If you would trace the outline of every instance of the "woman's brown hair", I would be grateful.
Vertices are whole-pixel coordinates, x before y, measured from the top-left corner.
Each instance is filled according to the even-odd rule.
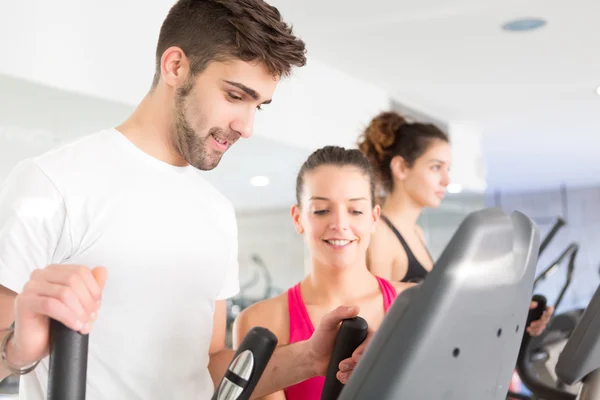
[[[371,120],[359,139],[358,145],[360,150],[367,156],[377,174],[378,181],[389,194],[393,189],[393,178],[390,163],[395,156],[401,156],[409,168],[413,166],[416,160],[427,151],[430,144],[435,140],[449,141],[448,135],[431,123],[409,122],[402,116],[395,112],[382,112]]]

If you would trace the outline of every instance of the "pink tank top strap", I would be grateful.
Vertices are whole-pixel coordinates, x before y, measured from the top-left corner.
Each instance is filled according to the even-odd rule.
[[[389,309],[393,303],[393,302],[397,296],[397,292],[394,286],[387,280],[380,277],[376,276],[382,292],[383,296],[384,309],[386,313]]]
[[[288,290],[288,302],[289,324],[289,344],[308,339],[312,336],[314,329],[301,294],[300,282]]]
[[[289,333],[289,344],[311,338],[314,331],[314,327],[310,318],[301,294],[300,283],[288,290]],[[324,377],[318,376],[288,387],[284,391],[287,400],[320,400],[323,386],[325,381]]]

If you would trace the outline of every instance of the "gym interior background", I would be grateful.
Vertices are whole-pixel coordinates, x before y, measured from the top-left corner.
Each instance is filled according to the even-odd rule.
[[[544,235],[558,216],[568,221],[540,260],[539,271],[545,268],[572,242],[580,244],[573,280],[559,311],[585,306],[600,281],[600,163],[596,162],[600,139],[600,72],[600,34],[597,19],[600,3],[584,0],[567,3],[555,0],[521,2],[513,0],[492,4],[467,0],[429,2],[378,0],[369,2],[272,0],[270,4],[277,6],[308,44],[308,65],[280,84],[273,104],[258,114],[253,139],[237,142],[216,170],[204,174],[234,202],[238,215],[242,292],[230,306],[231,319],[247,304],[282,292],[302,278],[306,270],[304,240],[295,233],[288,211],[294,200],[295,176],[302,162],[315,148],[330,144],[353,146],[362,128],[379,111],[393,109],[437,124],[450,133],[454,154],[451,191],[440,209],[427,211],[420,219],[433,256],[437,257],[465,215],[481,207],[496,206],[523,211],[535,219]],[[0,183],[17,162],[88,133],[120,123],[149,88],[154,69],[154,47],[161,21],[174,1],[111,0],[98,3],[59,1],[47,2],[3,2],[0,6],[0,135]],[[564,281],[564,267],[537,288],[552,301]],[[139,25],[131,30],[131,20]]]

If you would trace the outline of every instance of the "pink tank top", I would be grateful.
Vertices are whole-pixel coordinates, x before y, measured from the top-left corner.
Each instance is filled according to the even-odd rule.
[[[314,331],[314,327],[310,319],[304,302],[301,295],[300,284],[299,283],[288,290],[289,328],[289,344],[311,338]],[[304,381],[289,387],[284,390],[286,400],[320,400],[323,387],[325,381],[325,377],[319,376]],[[396,290],[390,282],[380,277],[376,277],[380,286],[383,296],[383,301],[384,311],[387,313],[397,295]]]

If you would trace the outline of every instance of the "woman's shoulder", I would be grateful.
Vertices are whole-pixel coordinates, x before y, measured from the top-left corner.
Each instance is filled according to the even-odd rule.
[[[256,302],[243,310],[238,316],[235,321],[235,325],[234,330],[243,336],[252,328],[258,326],[266,328],[275,334],[279,340],[280,345],[283,339],[287,340],[287,335],[289,328],[288,303],[287,298],[287,291],[277,296]]]
[[[287,297],[287,291],[274,297],[256,302],[245,309],[241,312],[238,318],[249,319],[253,321],[265,321],[270,323],[273,321],[280,320],[280,318],[273,318],[275,317],[279,317],[280,314],[287,314],[288,312],[287,306],[288,302]]]
[[[376,223],[374,232],[371,234],[370,241],[369,252],[376,258],[383,258],[393,260],[397,255],[399,250],[402,250],[402,246],[394,231],[383,221],[380,218]]]

